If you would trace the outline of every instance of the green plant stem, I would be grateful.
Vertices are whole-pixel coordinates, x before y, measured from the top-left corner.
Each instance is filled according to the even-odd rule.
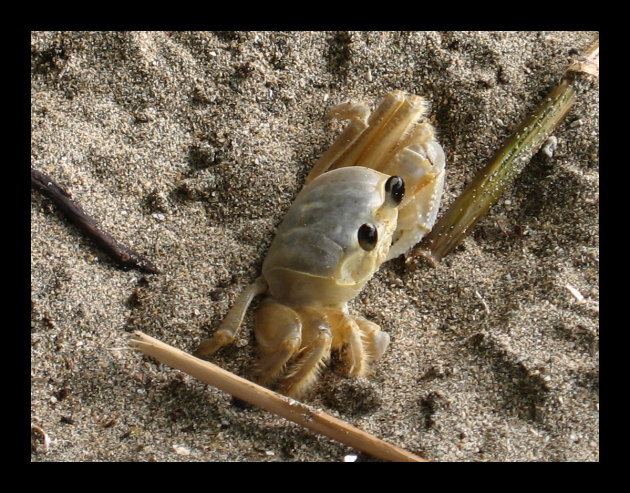
[[[595,74],[572,64],[559,85],[551,91],[530,116],[523,122],[483,169],[473,179],[414,251],[412,257],[418,255],[435,265],[464,239],[488,210],[498,199],[505,189],[522,170],[553,132],[568,112],[576,98],[576,90],[573,83],[578,72]],[[594,56],[596,66],[598,71],[599,43],[597,39],[585,53],[585,59],[589,62],[588,56]]]

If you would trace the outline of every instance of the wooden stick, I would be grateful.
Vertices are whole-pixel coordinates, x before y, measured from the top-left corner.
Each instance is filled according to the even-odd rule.
[[[236,397],[352,447],[384,460],[399,461],[425,462],[427,460],[377,438],[343,421],[295,400],[272,391],[225,370],[209,362],[202,360],[136,330],[131,336],[130,345],[163,363],[180,370],[202,381]]]
[[[149,273],[159,273],[159,271],[151,261],[127,247],[119,243],[110,235],[103,231],[99,223],[91,217],[73,200],[68,192],[57,184],[48,176],[36,170],[31,167],[31,186],[48,196],[65,215],[84,233],[90,238],[106,253],[121,266],[125,268],[137,268]]]

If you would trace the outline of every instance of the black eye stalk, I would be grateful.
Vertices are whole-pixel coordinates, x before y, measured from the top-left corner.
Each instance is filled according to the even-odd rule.
[[[386,201],[390,202],[394,206],[399,205],[402,200],[404,196],[405,190],[404,180],[398,176],[392,176],[385,182],[385,191],[387,195]]]
[[[378,234],[377,230],[375,226],[371,224],[363,224],[358,231],[358,241],[361,248],[366,251],[370,251],[374,249],[378,241]]]
[[[405,189],[404,180],[398,176],[392,176],[385,182],[385,188],[386,196],[385,203],[394,207],[398,206],[404,197]],[[378,231],[374,225],[365,223],[359,228],[357,233],[358,237],[358,241],[361,248],[366,251],[370,251],[374,249],[378,241]]]

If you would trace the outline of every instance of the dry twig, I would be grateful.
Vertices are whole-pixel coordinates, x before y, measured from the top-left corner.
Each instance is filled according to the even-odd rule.
[[[31,167],[31,185],[50,198],[69,219],[99,247],[121,266],[125,268],[137,268],[149,273],[159,273],[159,271],[151,261],[127,247],[119,243],[110,235],[103,231],[99,223],[91,217],[73,200],[68,192],[58,185],[48,176],[36,170]]]
[[[225,370],[209,362],[202,360],[136,330],[131,336],[130,341],[131,346],[167,365],[180,370],[204,382],[245,401],[290,420],[312,430],[381,459],[393,461],[404,461],[425,462],[426,460],[405,450],[377,438],[343,421],[295,400],[272,391]]]

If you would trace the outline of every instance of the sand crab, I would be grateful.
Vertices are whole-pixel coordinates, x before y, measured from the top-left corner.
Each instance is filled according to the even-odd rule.
[[[347,103],[332,107],[331,116],[349,120],[347,127],[315,165],[279,228],[263,264],[261,276],[243,291],[214,335],[202,342],[196,352],[199,357],[209,355],[234,340],[249,304],[256,295],[267,294],[255,317],[255,337],[263,355],[256,370],[261,384],[268,385],[279,379],[279,391],[294,397],[301,395],[312,386],[333,350],[343,349],[350,377],[363,376],[371,363],[382,356],[389,344],[389,336],[374,323],[349,313],[347,305],[361,290],[383,262],[408,251],[431,229],[435,221],[443,189],[445,157],[429,122],[418,123],[426,111],[426,103],[421,97],[396,91],[387,94],[372,113],[365,104]]]

